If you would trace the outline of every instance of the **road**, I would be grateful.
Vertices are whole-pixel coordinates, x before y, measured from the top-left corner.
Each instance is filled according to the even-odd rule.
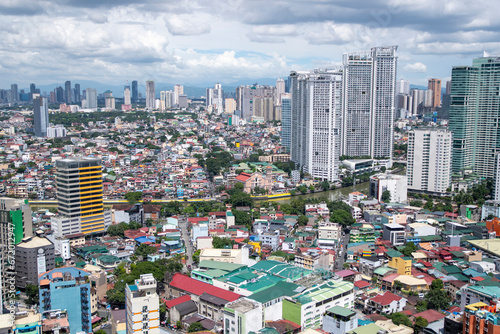
[[[336,254],[337,254],[334,267],[334,270],[340,270],[344,269],[343,265],[345,261],[344,259],[346,258],[347,246],[349,242],[349,231],[344,229],[343,234],[342,241],[340,247],[336,248]],[[341,250],[342,254],[339,254]]]
[[[193,246],[190,239],[190,236],[188,228],[188,222],[186,217],[184,216],[179,216],[179,226],[181,230],[181,237],[184,243],[185,248],[186,252],[185,251],[186,259],[186,265],[185,269],[188,270],[188,266],[192,267],[193,263],[192,257],[193,253]]]

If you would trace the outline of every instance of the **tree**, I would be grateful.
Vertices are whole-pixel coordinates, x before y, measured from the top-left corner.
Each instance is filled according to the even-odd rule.
[[[107,332],[105,330],[101,329],[98,330],[93,333],[96,334],[107,334]]]
[[[421,207],[423,207],[423,202],[419,200],[412,200],[414,201],[410,201],[410,206]]]
[[[204,328],[200,322],[195,322],[191,324],[190,324],[188,328],[188,333],[202,331]]]
[[[451,299],[448,294],[443,288],[443,281],[439,279],[435,279],[432,283],[429,291],[425,296],[425,300],[428,304],[428,309],[434,309],[438,310],[443,309],[448,309],[450,305]]]
[[[330,183],[326,180],[325,180],[321,182],[320,185],[323,190],[326,191],[330,190]]]
[[[413,242],[408,242],[404,248],[403,247],[402,253],[406,256],[411,256],[411,253],[415,252],[417,249],[417,248]]]
[[[139,256],[143,256],[141,257],[146,258],[149,254],[153,254],[157,252],[157,248],[143,243],[135,250],[134,255]]]
[[[125,198],[130,204],[134,204],[138,202],[142,199],[143,193],[139,191],[135,192],[127,192],[129,193],[125,194]]]
[[[193,253],[192,258],[192,259],[195,263],[199,263],[199,258],[201,251],[201,249],[198,249],[197,251]]]
[[[230,196],[229,203],[231,203],[234,207],[243,206],[247,206],[252,207],[253,205],[253,200],[250,195],[241,191],[237,191],[239,192],[234,193]]]
[[[299,185],[301,186],[297,187],[297,191],[298,189],[302,194],[306,194],[308,191],[308,189],[306,185]]]
[[[434,209],[434,207],[433,200],[429,200],[425,203],[424,208],[425,209],[431,211],[435,210]]]
[[[395,313],[390,316],[390,317],[395,325],[402,325],[400,324],[410,327],[412,327],[412,324],[408,316],[402,313],[398,312]]]
[[[315,189],[313,185],[310,185],[308,189],[309,189],[310,192],[314,192]]]
[[[384,190],[382,194],[381,199],[383,202],[387,202],[386,203],[391,201],[391,194],[389,190]]]
[[[178,329],[182,328],[182,324],[181,321],[177,321],[176,324],[177,329]]]
[[[27,304],[32,305],[38,305],[39,303],[39,289],[38,285],[30,284],[29,283],[26,287],[25,291],[28,297]]]
[[[307,224],[309,220],[305,215],[302,215],[298,217],[297,221],[300,226],[303,226]]]
[[[428,321],[424,318],[420,316],[416,318],[414,324],[414,331],[415,333],[419,333],[425,328],[428,326]]]
[[[235,221],[236,225],[244,225],[251,230],[252,226],[252,219],[249,213],[244,211],[234,210],[232,210],[232,212],[235,217]]]
[[[420,300],[417,302],[416,309],[417,313],[422,312],[428,309],[428,305],[426,301],[424,300]]]
[[[349,226],[353,224],[354,223],[354,219],[352,216],[350,212],[347,212],[339,209],[332,212],[331,211],[330,217],[330,221],[332,222],[341,224],[345,226]]]
[[[395,280],[393,284],[393,287],[395,291],[401,291],[401,290],[403,286],[403,284],[399,281]]]
[[[227,245],[230,249],[234,244],[234,240],[227,238],[221,238],[217,236],[214,236],[213,239],[212,244],[213,248],[218,249],[228,248],[226,247]]]
[[[382,173],[385,173],[386,169],[385,165],[384,167],[383,165],[380,169]]]

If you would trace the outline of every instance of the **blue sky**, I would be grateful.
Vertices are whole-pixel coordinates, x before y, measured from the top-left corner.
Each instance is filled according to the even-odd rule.
[[[220,82],[227,85],[246,78],[251,84],[253,79],[284,77],[292,70],[339,66],[344,52],[366,50],[373,46],[398,45],[398,77],[410,80],[412,84],[425,85],[429,77],[449,79],[452,66],[469,64],[485,50],[495,55],[500,53],[500,21],[495,16],[500,10],[500,1],[428,0],[313,0],[309,1],[287,0],[212,0],[49,0],[8,0],[0,2],[0,31],[3,39],[0,49],[0,88],[8,88],[11,83],[18,83],[20,87],[28,87],[31,81],[40,85],[66,81],[90,80],[117,85],[133,80],[143,81],[150,79],[165,83],[193,85]]]

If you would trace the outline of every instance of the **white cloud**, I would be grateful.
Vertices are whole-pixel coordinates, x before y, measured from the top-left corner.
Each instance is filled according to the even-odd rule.
[[[200,35],[209,33],[211,30],[211,28],[207,18],[202,16],[198,17],[194,17],[191,15],[173,15],[165,18],[165,24],[169,31],[173,35],[180,35],[184,36],[195,35]]]
[[[427,66],[424,64],[420,62],[416,62],[412,64],[407,64],[404,66],[404,70],[409,72],[424,73],[427,71]]]

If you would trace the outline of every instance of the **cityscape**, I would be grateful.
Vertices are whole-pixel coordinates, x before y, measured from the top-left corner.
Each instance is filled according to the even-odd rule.
[[[197,0],[183,4],[129,1],[122,3],[56,3],[12,1],[0,7],[6,47],[0,49],[0,145],[0,334],[94,333],[99,334],[165,333],[242,334],[492,334],[500,331],[500,56],[497,27],[493,26],[495,4],[487,11],[459,2],[403,4],[384,1],[369,4],[332,1],[256,3],[215,1],[211,6]]]

